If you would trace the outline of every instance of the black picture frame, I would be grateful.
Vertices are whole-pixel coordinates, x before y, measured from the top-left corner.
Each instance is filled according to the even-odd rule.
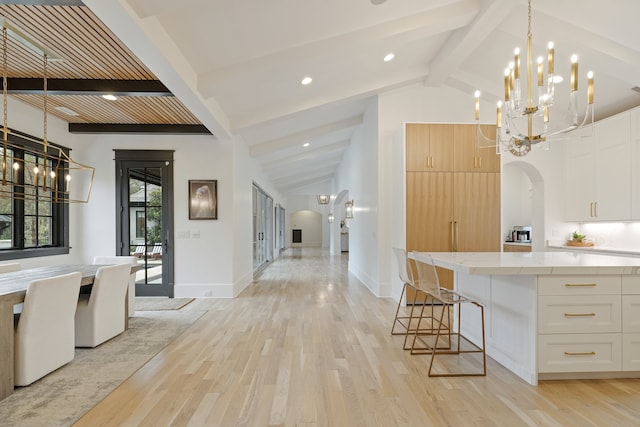
[[[217,220],[217,180],[189,180],[189,204],[188,208],[190,220]]]

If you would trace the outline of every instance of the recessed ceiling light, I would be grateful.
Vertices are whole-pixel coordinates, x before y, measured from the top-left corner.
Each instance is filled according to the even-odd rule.
[[[388,62],[394,59],[395,55],[393,53],[389,53],[384,57],[384,61],[387,62]]]
[[[383,3],[387,0],[370,0],[373,5],[378,5]]]
[[[301,82],[302,85],[307,85],[311,83],[312,82],[312,78],[308,76],[306,77],[304,77]]]
[[[53,108],[64,114],[70,116],[78,116],[78,113],[66,107],[60,106],[58,106]]]
[[[113,101],[117,100],[117,97],[111,94],[106,94],[101,96],[107,100]]]
[[[310,146],[310,144],[311,143],[307,142],[303,144],[303,148],[304,146],[305,148]]]

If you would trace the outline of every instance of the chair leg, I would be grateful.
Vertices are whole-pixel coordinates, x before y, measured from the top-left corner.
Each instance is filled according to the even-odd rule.
[[[428,376],[433,377],[458,376],[486,376],[486,353],[485,342],[484,319],[484,307],[474,301],[470,301],[480,309],[481,325],[481,347],[475,344],[464,337],[461,333],[461,313],[462,303],[458,304],[458,322],[457,327],[453,334],[456,335],[457,347],[455,350],[440,351],[443,349],[438,348],[438,341],[441,335],[441,327],[444,314],[444,309],[441,314],[438,331],[437,332],[429,366]],[[439,374],[433,373],[433,365],[436,355],[458,355],[466,353],[482,353],[482,372],[447,372]],[[462,341],[463,337],[473,348],[470,350],[462,350]],[[449,345],[451,345],[451,331],[448,327],[449,341]]]
[[[409,325],[404,325],[400,319],[405,319],[408,317],[399,317],[399,314],[400,308],[402,304],[402,300],[406,292],[407,284],[405,283],[402,290],[399,302],[397,308],[394,320],[392,327],[391,334],[394,335],[405,334],[407,329],[410,324],[410,319],[409,321]],[[395,332],[395,328],[398,323],[400,323],[405,330],[404,332]]]

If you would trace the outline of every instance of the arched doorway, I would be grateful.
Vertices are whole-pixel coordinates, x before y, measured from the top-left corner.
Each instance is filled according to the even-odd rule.
[[[542,176],[536,167],[529,163],[521,161],[513,161],[503,165],[502,178],[502,224],[503,238],[516,225],[532,227],[532,250],[544,250],[545,222],[545,215],[544,182]]]

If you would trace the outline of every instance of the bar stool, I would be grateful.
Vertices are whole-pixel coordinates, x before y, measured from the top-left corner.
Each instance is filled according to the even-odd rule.
[[[428,373],[429,377],[454,376],[486,376],[486,360],[484,322],[484,305],[448,289],[440,287],[437,270],[432,258],[429,256],[429,263],[415,260],[418,277],[418,288],[427,295],[431,308],[431,328],[434,333],[425,334],[420,332],[420,323],[423,319],[422,312],[428,304],[423,305],[421,313],[418,317],[418,324],[414,333],[411,348],[411,354],[431,354]],[[478,345],[461,334],[461,314],[463,305],[471,305],[478,308],[480,316],[481,342]],[[449,360],[455,357],[457,366],[465,364],[474,365],[474,360],[466,361],[460,356],[469,353],[481,354],[481,369],[465,370],[456,372],[452,370],[441,372],[434,372],[434,363],[437,357],[441,360]],[[451,310],[453,306],[458,321],[451,327]],[[440,316],[433,316],[435,305],[440,305]],[[430,335],[430,341],[427,340],[426,335]],[[446,366],[446,361],[441,362]],[[476,359],[475,364],[479,365]]]
[[[403,283],[403,288],[397,308],[391,332],[392,335],[405,335],[403,349],[410,350],[411,346],[408,345],[409,337],[415,334],[420,325],[420,317],[424,318],[422,320],[433,318],[433,308],[431,308],[431,315],[425,316],[424,309],[424,304],[420,311],[420,316],[416,315],[416,306],[424,303],[426,295],[419,287],[413,277],[413,270],[411,266],[411,260],[408,258],[405,250],[400,248],[392,248],[397,261],[399,276]],[[408,316],[400,315],[403,298],[408,287],[415,293],[411,305],[411,309]],[[421,334],[435,333],[433,327],[424,327],[419,330]],[[411,323],[416,321],[418,322],[415,328]]]

